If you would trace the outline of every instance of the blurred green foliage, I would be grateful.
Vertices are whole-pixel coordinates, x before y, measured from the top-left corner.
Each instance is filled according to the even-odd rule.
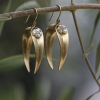
[[[90,45],[91,43],[95,33],[96,28],[98,24],[100,17],[100,10],[97,15],[95,20],[93,32],[90,40]]]
[[[0,17],[0,36],[4,25],[4,22],[11,19],[11,18],[4,17]],[[7,13],[9,11],[11,4],[12,0],[9,0],[9,1],[6,8],[3,13]],[[3,21],[3,22],[2,23],[2,21]]]
[[[24,3],[17,8],[16,11],[28,10],[29,9],[40,7],[40,6],[37,1],[28,1]]]
[[[8,71],[9,70],[18,68],[24,66],[24,64],[23,55],[16,55],[18,56],[13,56],[0,60],[0,72],[4,71]],[[30,58],[35,58],[35,54],[30,54]],[[57,61],[57,60],[53,58],[52,60]],[[44,56],[42,57],[46,59],[46,56]]]
[[[65,87],[64,88],[59,95],[57,99],[58,100],[70,100],[72,95],[74,91],[75,90],[71,87],[67,87],[69,86]]]
[[[100,41],[97,48],[96,58],[96,62],[95,71],[96,75],[99,67],[100,61]]]

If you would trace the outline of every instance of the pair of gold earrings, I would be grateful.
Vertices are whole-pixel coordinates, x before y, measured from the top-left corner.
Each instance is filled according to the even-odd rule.
[[[53,43],[55,39],[56,35],[57,35],[59,41],[60,47],[60,61],[59,65],[58,70],[60,70],[66,58],[68,52],[69,42],[69,37],[67,27],[61,24],[60,23],[60,18],[59,20],[61,13],[61,7],[58,5],[57,5],[60,9],[60,13],[58,18],[55,24],[51,24],[47,29],[45,37],[45,51],[49,65],[50,65],[51,69],[53,69],[52,58],[52,51]],[[32,41],[33,41],[35,49],[35,60],[36,58],[35,69],[34,74],[36,73],[39,67],[42,60],[44,48],[44,38],[42,30],[40,28],[36,27],[36,21],[38,14],[37,10],[38,9],[34,8],[36,12],[36,14],[37,14],[32,26],[33,27],[27,27],[24,32],[23,34],[22,41],[22,48],[24,59],[25,64],[28,71],[29,73],[30,71],[29,60],[29,56],[32,43]],[[54,11],[50,19],[51,20],[54,14]],[[29,15],[27,19],[26,21],[27,23],[27,20],[28,20],[30,15]]]

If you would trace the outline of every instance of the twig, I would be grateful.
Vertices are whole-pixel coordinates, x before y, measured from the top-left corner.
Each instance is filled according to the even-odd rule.
[[[79,4],[69,5],[61,6],[62,11],[71,11],[71,12],[76,10],[79,9],[100,9],[100,4],[93,4],[87,3],[89,4]],[[6,13],[4,14],[0,14],[0,17],[4,17],[13,18],[25,16],[36,14],[35,10],[34,9],[30,9],[30,10],[19,11]],[[37,9],[38,13],[39,14],[53,12],[59,11],[59,8],[56,6],[52,6],[54,7],[49,7],[39,8]]]
[[[71,0],[71,5],[74,5],[73,0]]]
[[[75,13],[75,11],[72,12],[72,13],[74,21],[76,28],[78,36],[82,50],[83,54],[85,53],[85,52],[82,42],[79,30],[76,18]],[[85,56],[85,60],[88,66],[88,67],[90,70],[92,74],[92,75],[94,78],[99,87],[100,87],[100,84],[95,75],[90,64],[88,59],[86,55]]]
[[[97,0],[98,4],[100,4],[99,0]]]

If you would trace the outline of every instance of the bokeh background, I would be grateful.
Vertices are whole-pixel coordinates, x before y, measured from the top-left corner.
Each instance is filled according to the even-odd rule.
[[[67,27],[69,34],[69,46],[68,55],[64,64],[60,71],[58,71],[58,67],[59,63],[60,62],[53,61],[54,69],[52,71],[46,59],[43,58],[40,67],[35,75],[34,76],[35,58],[30,59],[30,67],[31,71],[29,74],[27,71],[24,64],[20,66],[14,67],[17,64],[13,62],[13,66],[11,69],[9,65],[9,67],[2,70],[0,70],[0,100],[84,100],[92,94],[96,92],[98,89],[98,87],[90,72],[86,63],[82,58],[82,52],[81,48],[77,34],[71,12],[67,11],[63,11],[60,18],[61,20],[61,24],[65,25]],[[27,17],[28,16],[17,18],[15,18],[5,22],[0,38],[0,60],[9,57],[17,55],[22,55],[22,36],[25,29],[27,27],[31,26],[33,21],[34,21],[35,15],[31,15],[31,16],[29,20],[25,25],[24,23]],[[94,22],[97,14],[99,10],[82,9],[76,11],[76,15],[79,28],[83,43],[86,50],[88,48],[94,25]],[[41,28],[43,31],[45,37],[46,30],[49,25],[56,22],[56,20],[60,12],[56,12],[52,20],[48,21],[51,16],[52,13],[40,14],[38,16],[37,23],[37,27]],[[93,69],[94,71],[95,67],[96,53],[97,46],[100,40],[100,23],[98,23],[93,40],[94,46],[91,50],[88,56],[89,59]],[[71,0],[37,0],[40,6],[39,7],[53,6],[58,5],[70,5]],[[57,37],[54,42],[53,49],[53,58],[57,59],[59,61],[60,59],[60,48],[59,43]],[[11,6],[9,12],[13,12],[21,5],[25,2],[30,1],[28,0],[12,0]],[[3,13],[8,3],[8,0],[0,0],[0,13]],[[74,3],[97,3],[97,1],[95,0],[74,0]],[[91,100],[99,100],[100,98],[100,93],[94,96]],[[34,54],[34,45],[32,45],[31,52],[31,54]],[[45,53],[44,51],[44,55],[45,57]],[[16,63],[20,63],[19,61]]]

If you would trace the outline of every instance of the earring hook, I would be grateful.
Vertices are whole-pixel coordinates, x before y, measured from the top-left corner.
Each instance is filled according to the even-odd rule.
[[[59,7],[60,11],[60,13],[57,19],[57,23],[61,22],[60,21],[60,19],[59,19],[61,15],[61,6],[59,5],[55,5]],[[53,12],[51,18],[50,17],[49,21],[52,20],[53,16],[55,12]]]
[[[33,21],[36,21],[38,14],[38,12],[36,8],[32,8],[35,10],[36,14],[35,20]]]
[[[35,19],[33,23],[36,21],[38,14],[37,9],[36,8],[32,8],[35,10],[36,14],[36,15]],[[25,22],[26,24],[30,16],[29,14]]]

